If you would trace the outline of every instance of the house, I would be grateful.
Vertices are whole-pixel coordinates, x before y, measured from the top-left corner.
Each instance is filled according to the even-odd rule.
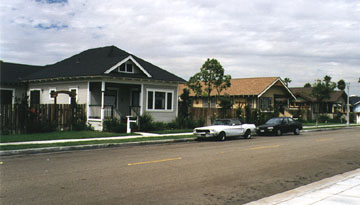
[[[42,66],[33,66],[21,64],[9,63],[0,61],[0,97],[1,101],[0,104],[5,105],[14,104],[19,102],[26,94],[26,84],[21,82],[22,78],[31,74],[32,73],[40,71],[42,68]]]
[[[350,112],[354,113],[355,117],[355,123],[360,124],[360,97],[356,96],[353,96],[349,97],[350,108]]]
[[[51,65],[42,66],[40,69],[22,77],[20,81],[26,88],[30,106],[38,104],[50,104],[54,103],[54,99],[51,95],[51,91],[70,91],[76,93],[76,102],[79,104],[86,104],[87,110],[87,121],[97,130],[102,130],[102,125],[105,118],[111,116],[119,118],[127,116],[134,116],[141,115],[146,112],[152,115],[155,121],[170,122],[177,116],[177,104],[178,97],[177,88],[179,83],[184,83],[185,80],[138,57],[114,46],[108,46],[106,47],[96,48],[87,50]],[[71,104],[71,98],[67,95],[59,95],[57,98],[57,104]]]
[[[304,120],[313,120],[316,118],[316,114],[318,113],[319,105],[316,101],[316,98],[312,96],[312,87],[295,87],[290,89],[296,97],[296,99],[292,100],[290,103],[289,109],[293,112],[297,112],[296,116]],[[346,102],[347,96],[344,91],[334,91],[328,99],[324,99],[321,105],[321,113],[326,114],[332,119],[333,119],[336,113],[344,113],[346,110]]]
[[[259,77],[257,78],[243,78],[231,79],[231,86],[225,90],[223,90],[219,95],[228,95],[232,98],[234,103],[233,108],[243,108],[247,105],[249,105],[251,109],[259,109],[264,112],[273,112],[276,107],[282,114],[286,115],[290,114],[286,112],[289,103],[288,103],[290,99],[295,99],[295,96],[293,94],[283,82],[280,77]],[[208,107],[209,102],[211,108],[219,108],[219,99],[216,98],[217,94],[214,89],[211,93],[211,99],[208,103],[208,98],[203,96],[195,96],[194,92],[190,90],[190,96],[194,97],[193,107],[204,108]],[[179,93],[181,94],[183,89],[187,87],[185,84],[179,86]]]

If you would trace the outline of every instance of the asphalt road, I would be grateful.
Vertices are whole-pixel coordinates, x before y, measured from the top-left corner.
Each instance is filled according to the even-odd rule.
[[[1,157],[0,170],[0,204],[241,204],[291,189],[360,167],[360,128],[331,131],[302,133],[300,136],[288,135],[277,137],[256,137],[250,140],[240,139],[229,140],[224,142],[212,141],[200,141],[183,143],[112,148],[93,150],[6,157]]]

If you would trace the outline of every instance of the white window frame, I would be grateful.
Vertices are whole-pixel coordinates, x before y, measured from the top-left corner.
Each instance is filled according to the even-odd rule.
[[[146,111],[163,112],[173,112],[174,110],[174,90],[162,89],[146,89]],[[155,92],[161,92],[165,93],[165,109],[155,109]],[[151,109],[148,108],[148,98],[149,98],[148,94],[149,92],[153,92],[153,99],[152,105],[153,103],[153,108]],[[172,95],[171,105],[171,109],[167,109],[168,107],[168,93],[171,93]]]
[[[49,99],[51,100],[55,100],[53,99],[55,98],[51,97],[51,93],[52,91],[56,92],[56,88],[49,88]]]
[[[78,92],[78,88],[76,87],[72,87],[70,88],[69,89],[70,93],[72,89],[73,90],[76,90],[76,98],[75,99],[77,104],[78,101],[78,97],[79,93]],[[69,104],[71,104],[71,98],[69,95]]]
[[[135,65],[129,62],[126,62],[125,65],[125,71],[121,71],[120,69],[121,65],[124,65],[122,64],[118,66],[118,72],[123,73],[134,73],[135,66],[133,66]],[[132,67],[132,71],[130,72],[127,71],[128,65],[131,65]]]

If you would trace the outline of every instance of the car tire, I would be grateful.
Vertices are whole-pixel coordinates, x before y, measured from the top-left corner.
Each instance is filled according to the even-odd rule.
[[[282,136],[283,133],[282,133],[281,129],[277,129],[276,132],[277,137],[278,136]]]
[[[221,141],[225,141],[226,140],[226,136],[225,132],[220,132],[218,136],[218,139]]]
[[[300,133],[300,129],[298,128],[297,127],[294,131],[294,135],[299,135]]]
[[[246,139],[250,139],[252,136],[251,135],[251,131],[249,130],[247,130],[244,135],[243,137]]]

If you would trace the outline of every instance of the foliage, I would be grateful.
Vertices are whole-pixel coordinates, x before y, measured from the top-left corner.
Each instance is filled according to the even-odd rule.
[[[337,88],[340,90],[344,90],[346,86],[345,82],[342,78],[341,80],[339,80],[337,84]]]
[[[126,133],[126,123],[120,121],[120,120],[113,118],[107,118],[109,119],[105,119],[103,123],[104,128],[104,131],[111,132],[122,133]]]
[[[328,115],[324,114],[325,115],[320,115],[318,119],[318,122],[321,123],[328,123],[330,119],[330,117]]]
[[[293,81],[289,78],[287,77],[285,78],[283,79],[285,80],[283,80],[286,85],[287,86],[289,86],[287,85]]]
[[[245,108],[245,121],[246,123],[250,123],[251,121],[251,109],[250,105],[246,105]]]
[[[304,84],[305,89],[306,88],[310,88],[312,85],[309,83],[305,83],[307,84]]]
[[[139,117],[139,123],[138,121],[139,126],[139,130],[142,131],[148,131],[153,130],[155,129],[152,116],[149,113],[145,112],[144,113],[144,114],[140,116]]]
[[[231,99],[229,95],[225,95],[221,97],[220,96],[220,101],[219,106],[221,107],[220,110],[224,118],[227,117],[228,113],[228,111],[232,108],[234,103],[232,99]]]
[[[220,63],[215,59],[207,59],[200,69],[200,72],[197,73],[189,79],[188,84],[187,84],[189,88],[193,90],[196,96],[201,96],[203,91],[204,91],[208,99],[208,102],[210,102],[210,97],[213,90],[216,90],[218,95],[225,89],[231,86],[230,79],[231,81],[231,76],[229,75],[224,75],[224,69]],[[209,103],[207,108],[210,108],[210,103]],[[202,88],[204,85],[204,89]]]
[[[179,103],[179,116],[181,119],[185,119],[190,117],[190,115],[189,108],[192,107],[192,103],[193,103],[192,99],[190,97],[190,93],[189,89],[184,88],[183,91],[184,92],[180,95],[181,101]]]
[[[337,83],[331,82],[331,77],[329,76],[325,76],[323,80],[318,79],[313,85],[312,87],[313,87],[312,91],[311,96],[315,97],[318,104],[318,112],[320,113],[322,109],[320,108],[322,103],[325,99],[329,99],[331,94],[333,93]]]
[[[242,112],[243,112],[241,106],[239,106],[236,110],[236,117],[239,119],[243,119]]]

